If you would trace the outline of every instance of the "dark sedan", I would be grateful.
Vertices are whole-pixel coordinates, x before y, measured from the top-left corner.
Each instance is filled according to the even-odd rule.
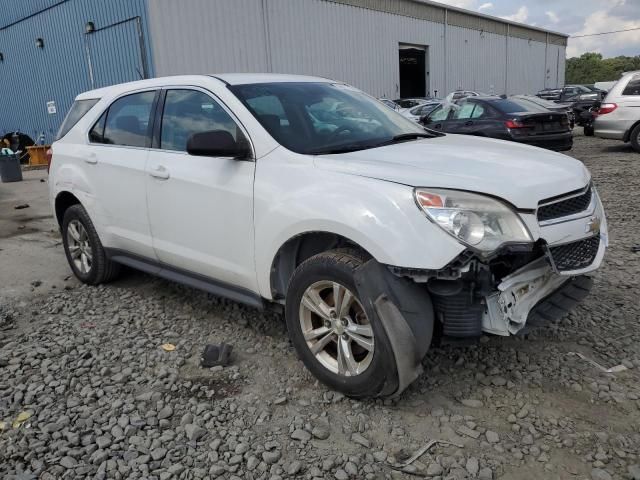
[[[531,103],[514,98],[488,97],[468,97],[454,104],[443,104],[421,119],[421,124],[430,129],[449,133],[474,135],[513,141],[558,151],[570,150],[574,144],[567,114],[563,112],[554,112]]]

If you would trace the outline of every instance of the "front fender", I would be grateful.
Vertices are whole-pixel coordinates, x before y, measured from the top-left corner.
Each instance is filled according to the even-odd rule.
[[[410,268],[441,269],[465,248],[428,220],[415,203],[412,187],[395,183],[314,168],[311,157],[302,156],[290,157],[295,154],[281,152],[261,159],[257,166],[255,186],[255,215],[256,267],[260,293],[266,298],[271,298],[270,277],[273,261],[282,245],[292,238],[308,232],[327,232],[345,237],[369,252],[379,263]]]

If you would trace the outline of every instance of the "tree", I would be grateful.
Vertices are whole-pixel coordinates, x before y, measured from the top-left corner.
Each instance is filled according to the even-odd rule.
[[[621,56],[604,59],[601,54],[593,52],[587,52],[578,57],[569,58],[566,63],[566,84],[591,84],[601,81],[613,81],[618,80],[623,72],[635,70],[640,70],[640,56],[629,57],[627,56]]]

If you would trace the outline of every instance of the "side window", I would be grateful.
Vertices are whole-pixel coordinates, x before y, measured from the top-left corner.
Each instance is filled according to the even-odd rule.
[[[640,96],[640,73],[632,77],[624,89],[621,95],[636,96]]]
[[[181,90],[177,89],[167,91],[162,118],[160,148],[165,150],[186,151],[187,141],[193,134],[211,131],[227,131],[237,142],[242,134],[229,114],[211,97],[205,93],[193,90]]]
[[[448,116],[449,112],[449,108],[446,108],[441,106],[436,108],[427,118],[428,123],[429,122],[437,122],[446,120]]]
[[[115,101],[109,108],[106,117],[102,142],[106,144],[140,147],[146,147],[149,136],[149,126],[152,107],[156,92],[150,91],[129,95],[121,98]]]
[[[459,109],[455,110],[452,118],[455,120],[460,120],[472,118],[473,111],[476,104],[471,102],[466,102],[461,105]]]
[[[91,129],[89,133],[89,138],[90,142],[95,143],[104,143],[104,130],[107,116],[107,112],[105,111]]]
[[[67,115],[56,136],[56,140],[60,139],[66,135],[99,100],[100,99],[89,99],[85,100],[76,100],[73,104]]]
[[[483,106],[479,104],[475,104],[475,107],[470,118],[474,119],[485,118],[489,117],[490,115],[490,111],[486,110]]]

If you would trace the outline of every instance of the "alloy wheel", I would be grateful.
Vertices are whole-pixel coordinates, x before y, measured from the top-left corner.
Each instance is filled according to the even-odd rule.
[[[364,372],[371,364],[375,348],[373,329],[361,303],[351,290],[338,282],[330,281],[319,281],[309,286],[302,296],[299,312],[300,324],[306,344],[317,360],[332,373],[344,376],[355,376]]]
[[[91,270],[93,257],[92,249],[87,231],[82,223],[78,220],[74,219],[69,222],[67,229],[67,242],[70,258],[77,270],[84,275],[88,274]]]

